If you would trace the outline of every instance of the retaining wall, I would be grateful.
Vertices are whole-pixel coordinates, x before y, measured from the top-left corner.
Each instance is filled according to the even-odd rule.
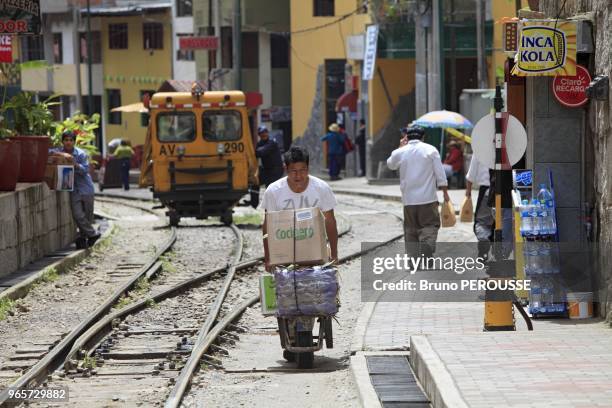
[[[31,262],[66,246],[75,239],[75,225],[71,214],[69,193],[50,190],[45,183],[19,183],[15,192],[0,192],[0,278],[28,265]]]

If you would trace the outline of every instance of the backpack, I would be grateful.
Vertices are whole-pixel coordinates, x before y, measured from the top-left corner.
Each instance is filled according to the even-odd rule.
[[[354,151],[354,145],[353,143],[349,137],[345,135],[344,142],[343,144],[345,153],[349,153],[353,151]]]

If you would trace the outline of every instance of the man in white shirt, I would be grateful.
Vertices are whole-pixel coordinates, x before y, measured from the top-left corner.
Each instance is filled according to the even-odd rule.
[[[265,191],[260,207],[267,211],[296,210],[294,209],[319,207],[324,214],[326,232],[330,246],[332,260],[337,261],[338,256],[337,247],[338,235],[334,209],[338,204],[330,186],[324,181],[309,174],[309,155],[307,150],[301,147],[292,147],[284,154],[283,158],[287,176],[280,179],[269,185]],[[269,254],[266,238],[263,239],[266,268],[269,271]],[[263,236],[267,236],[266,221],[264,218],[263,229]]]
[[[479,188],[476,207],[474,215],[474,232],[478,240],[478,257],[488,258],[488,254],[493,237],[492,231],[494,224],[494,219],[492,211],[488,204],[488,200],[490,180],[490,176],[488,167],[479,162],[476,157],[472,156],[468,172],[466,176],[466,197],[471,200],[472,184],[477,184]]]
[[[442,188],[445,201],[450,201],[447,189],[447,180],[439,153],[436,148],[431,145],[422,142],[425,132],[423,127],[413,125],[403,129],[399,148],[393,151],[387,162],[387,166],[392,170],[400,170],[400,186],[404,208],[404,229],[406,248],[408,254],[431,256],[435,250],[435,246],[440,225],[440,216],[438,206],[437,188]],[[413,244],[418,242],[420,249],[419,253],[413,254]]]

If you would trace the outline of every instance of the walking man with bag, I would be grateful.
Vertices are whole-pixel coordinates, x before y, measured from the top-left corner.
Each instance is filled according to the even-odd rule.
[[[421,126],[413,125],[401,130],[402,134],[399,148],[393,151],[386,164],[392,170],[400,170],[400,186],[404,208],[404,230],[406,250],[407,254],[414,256],[424,255],[429,258],[434,253],[440,224],[440,215],[438,205],[437,188],[443,189],[445,203],[450,201],[447,188],[447,181],[439,153],[435,147],[423,142],[425,131]]]

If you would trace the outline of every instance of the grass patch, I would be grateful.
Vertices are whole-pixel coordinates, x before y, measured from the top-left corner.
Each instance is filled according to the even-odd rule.
[[[117,302],[114,307],[116,309],[121,309],[129,305],[134,302],[139,298],[150,290],[150,282],[145,276],[141,276],[136,282],[133,289],[126,295],[121,297]],[[148,299],[145,304],[149,307],[155,306],[155,301],[152,299]]]
[[[172,260],[174,253],[172,252],[168,252],[160,257],[162,264],[162,269],[164,272],[171,273],[175,273],[178,271],[177,270],[176,266],[172,264]]]
[[[15,302],[12,300],[8,298],[4,298],[0,299],[0,321],[5,319],[8,315],[11,310],[15,307]]]
[[[132,300],[130,296],[124,296],[120,298],[115,305],[116,310],[117,309],[121,309],[132,303]]]
[[[58,269],[51,267],[53,268],[48,268],[44,271],[42,276],[39,280],[44,283],[55,282],[58,278],[59,280],[59,274],[57,270]]]
[[[251,213],[240,215],[234,215],[233,219],[234,223],[238,225],[238,224],[243,225],[245,224],[254,225],[258,226],[262,224],[262,219],[261,215],[257,212],[253,212]]]

